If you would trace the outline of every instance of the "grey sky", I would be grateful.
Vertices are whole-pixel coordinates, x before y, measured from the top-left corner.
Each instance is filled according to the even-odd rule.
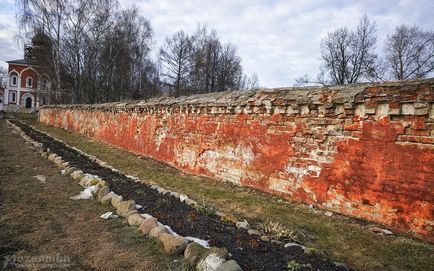
[[[294,79],[305,74],[316,76],[320,62],[319,55],[320,40],[330,31],[341,26],[356,27],[359,17],[366,13],[378,26],[378,50],[381,50],[384,39],[399,24],[415,24],[425,29],[434,29],[434,0],[409,0],[399,1],[379,0],[375,1],[311,0],[300,1],[280,0],[215,0],[211,1],[189,0],[120,0],[123,7],[134,4],[142,10],[143,15],[150,20],[155,33],[155,52],[167,35],[172,34],[181,28],[190,33],[195,29],[198,23],[207,25],[211,28],[215,28],[223,41],[234,43],[238,47],[246,74],[257,73],[262,87],[290,86],[294,83]],[[3,4],[0,8],[0,61],[22,57],[22,51],[13,40],[17,30],[14,12],[14,0],[2,0]]]

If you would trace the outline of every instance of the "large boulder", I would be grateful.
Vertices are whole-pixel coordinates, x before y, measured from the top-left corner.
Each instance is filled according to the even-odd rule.
[[[119,195],[114,195],[111,200],[111,203],[114,208],[117,208],[122,201],[123,201],[123,197]]]
[[[229,260],[221,265],[215,270],[218,271],[242,271],[241,267],[238,264],[235,260]]]
[[[158,237],[158,239],[163,245],[165,251],[169,254],[178,254],[184,251],[188,244],[188,240],[182,236],[169,234],[170,233],[161,233]]]
[[[109,192],[109,193],[102,197],[101,196],[100,202],[101,204],[106,206],[110,205],[113,197],[117,195],[112,192]]]
[[[163,226],[160,225],[154,228],[150,231],[149,236],[156,239],[159,239],[160,234],[167,233],[168,233],[168,230]]]
[[[196,266],[196,265],[200,258],[207,250],[207,249],[200,245],[194,242],[192,242],[188,244],[184,252],[184,257],[189,266]]]
[[[217,270],[223,263],[225,263],[229,255],[226,249],[224,248],[211,248],[206,252],[202,255],[196,266],[196,270],[199,271]]]
[[[141,232],[145,235],[148,235],[151,231],[154,228],[158,226],[157,220],[156,219],[152,217],[149,217],[145,219],[144,220],[138,229]]]
[[[69,175],[73,172],[77,170],[75,167],[69,166],[65,168],[64,174]]]
[[[86,175],[86,174],[81,178],[80,182],[80,186],[81,185],[85,187],[89,187],[98,184],[101,180],[95,176],[91,175]]]
[[[58,166],[59,166],[65,162],[61,159],[63,158],[59,156],[58,157],[57,156],[53,162],[55,164]]]
[[[53,161],[59,156],[57,154],[53,153],[49,155],[48,158],[49,161]]]
[[[117,214],[124,217],[127,217],[130,211],[134,211],[136,206],[135,202],[133,200],[129,200],[127,201],[123,201],[119,202],[117,207],[116,208]]]
[[[73,180],[78,181],[82,179],[80,178],[82,178],[84,174],[83,171],[79,170],[77,170],[73,171],[70,175],[70,176]]]
[[[101,188],[100,188],[96,194],[96,198],[98,202],[101,202],[101,199],[105,196],[110,192],[109,187],[105,186]]]
[[[144,218],[138,213],[134,213],[136,214],[129,215],[127,220],[129,225],[134,226],[138,226],[142,224],[144,220]]]

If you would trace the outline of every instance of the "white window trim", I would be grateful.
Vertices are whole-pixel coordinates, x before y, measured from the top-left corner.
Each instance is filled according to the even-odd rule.
[[[17,86],[18,84],[18,76],[17,75],[13,75],[12,74],[11,79],[10,85],[13,86]],[[13,82],[14,80],[13,80],[15,77],[15,85]]]
[[[17,92],[13,91],[11,91],[9,92],[9,96],[10,98],[9,97],[10,102],[17,102]],[[15,99],[11,99],[14,97],[15,97]],[[15,95],[15,96],[13,95],[14,93]]]
[[[33,84],[33,78],[31,77],[27,77],[26,80],[26,87],[31,88]],[[30,79],[31,84],[28,84],[29,80]]]

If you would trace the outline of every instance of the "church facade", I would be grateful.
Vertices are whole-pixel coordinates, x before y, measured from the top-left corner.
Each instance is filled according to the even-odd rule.
[[[4,91],[3,98],[3,106],[5,111],[26,111],[30,112],[47,103],[47,96],[49,92],[49,78],[42,63],[36,60],[30,59],[21,59],[17,60],[6,61],[8,64],[8,71],[7,84]]]
[[[39,106],[47,104],[50,93],[50,78],[49,78],[47,65],[45,59],[47,55],[46,51],[49,46],[49,42],[46,36],[42,34],[36,34],[32,40],[32,45],[25,48],[23,59],[6,61],[8,65],[8,69],[7,80],[3,95],[3,110],[7,111],[22,112],[33,112],[37,110]]]

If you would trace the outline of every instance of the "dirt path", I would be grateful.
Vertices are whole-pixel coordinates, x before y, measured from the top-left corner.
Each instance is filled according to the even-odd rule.
[[[29,263],[29,261],[42,258],[28,258],[28,256],[48,257],[46,263],[52,263],[56,267],[68,270],[183,270],[179,259],[166,256],[159,245],[134,232],[131,228],[119,219],[105,221],[98,217],[109,209],[91,201],[73,201],[68,198],[80,193],[80,187],[59,173],[58,169],[35,153],[1,120],[0,125],[0,269],[16,270],[16,263],[21,261],[26,269],[35,270],[43,268],[41,263]],[[34,177],[41,174],[47,179],[41,181]]]

